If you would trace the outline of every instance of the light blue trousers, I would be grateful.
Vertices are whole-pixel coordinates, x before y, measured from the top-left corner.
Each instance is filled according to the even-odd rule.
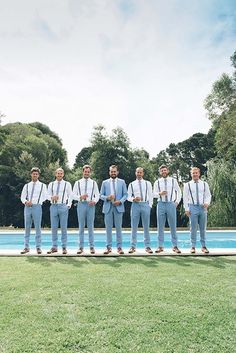
[[[169,228],[170,226],[172,246],[177,246],[177,242],[176,221],[176,206],[174,202],[165,202],[159,201],[157,207],[157,215],[158,235],[158,243],[159,247],[163,247],[164,245],[164,231],[166,220],[168,220]]]
[[[109,212],[104,215],[104,218],[106,229],[107,243],[107,247],[112,247],[112,234],[113,220],[114,222],[114,223],[116,231],[116,238],[117,248],[120,247],[122,247],[122,226],[123,212],[118,212],[115,206],[111,206]]]
[[[137,242],[137,235],[138,227],[140,219],[141,218],[144,231],[144,243],[145,247],[150,247],[150,235],[149,231],[150,221],[150,213],[151,209],[148,202],[133,202],[131,208],[131,226],[132,230],[131,235],[131,246],[136,248]]]
[[[86,202],[79,202],[77,206],[77,212],[79,227],[79,247],[83,248],[84,246],[84,230],[87,223],[88,232],[89,236],[89,245],[90,247],[94,247],[94,226],[95,210],[95,206],[91,206]]]
[[[31,230],[32,225],[32,221],[33,221],[36,233],[35,238],[36,248],[40,248],[41,246],[41,231],[42,211],[42,206],[39,204],[35,204],[30,207],[26,206],[25,205],[24,212],[24,220],[25,230],[24,243],[24,247],[29,249],[30,232]]]
[[[199,226],[200,236],[200,240],[202,247],[205,247],[206,232],[207,218],[207,210],[200,205],[191,205],[189,206],[190,214],[190,223],[191,241],[192,247],[196,247],[197,233],[198,226]]]
[[[52,234],[52,247],[57,248],[58,246],[58,231],[59,223],[60,221],[61,233],[61,244],[64,249],[67,245],[67,233],[68,213],[68,206],[65,204],[51,204],[50,209],[51,230]]]

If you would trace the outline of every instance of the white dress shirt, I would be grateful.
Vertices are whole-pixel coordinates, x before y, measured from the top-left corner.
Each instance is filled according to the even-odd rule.
[[[38,180],[35,182],[35,186],[33,192],[33,196],[32,193],[32,191],[34,182],[32,181],[24,185],[21,195],[21,201],[24,205],[26,201],[33,201],[32,202],[32,204],[42,204],[48,197],[47,193],[47,189],[46,185]],[[32,200],[31,200],[31,196],[32,194]]]
[[[176,179],[168,176],[169,177],[164,178],[162,177],[155,181],[153,189],[153,197],[164,202],[175,202],[179,204],[182,195],[181,190]],[[160,195],[159,193],[163,191],[167,191],[167,201],[165,195],[161,196]],[[165,185],[165,180],[166,178],[167,187],[167,189]]]
[[[60,182],[60,186],[58,194],[59,198],[57,202],[57,204],[67,204],[70,208],[72,200],[72,198],[71,200],[72,188],[71,183],[62,179]],[[48,198],[51,202],[52,203],[51,197],[57,195],[58,181],[56,180],[52,182],[51,182],[48,187]]]
[[[152,207],[153,201],[153,199],[152,186],[150,181],[147,181],[143,179],[141,179],[141,186],[142,190],[143,200],[142,202],[148,202],[150,207]],[[128,196],[127,200],[131,202],[133,202],[134,198],[136,197],[140,197],[141,199],[141,194],[139,185],[139,181],[137,178],[136,180],[130,183],[128,187]]]
[[[86,201],[93,201],[96,203],[98,202],[99,198],[99,192],[97,182],[88,177],[87,182],[87,191],[84,189],[86,189],[85,184],[86,186],[86,180],[85,178],[79,179],[81,180],[76,181],[73,187],[73,196],[72,196],[74,200],[81,201],[80,198],[81,195],[87,194],[88,196]]]
[[[183,196],[183,200],[185,211],[189,211],[189,205],[196,205],[197,203],[197,191],[196,184],[197,183],[192,180],[189,182],[184,184]],[[209,205],[211,201],[211,195],[208,183],[199,179],[198,182],[198,193],[199,205],[207,204]]]

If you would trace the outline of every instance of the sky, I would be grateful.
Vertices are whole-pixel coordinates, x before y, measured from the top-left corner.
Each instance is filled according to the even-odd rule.
[[[134,148],[144,148],[153,157],[171,143],[178,143],[198,132],[207,133],[211,125],[204,107],[204,100],[211,90],[212,84],[225,72],[231,74],[230,57],[236,49],[236,0],[49,0],[0,0],[0,111],[6,115],[2,124],[17,122],[27,123],[37,121],[47,125],[59,135],[67,152],[70,166],[74,163],[76,156],[83,147],[89,146],[93,127],[101,124],[105,126],[108,132],[119,126],[125,130]]]

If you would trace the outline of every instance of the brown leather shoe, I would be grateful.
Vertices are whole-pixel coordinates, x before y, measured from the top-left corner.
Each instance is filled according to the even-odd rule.
[[[195,246],[194,248],[193,246],[190,250],[190,253],[195,254],[196,252]]]
[[[175,246],[172,248],[173,252],[174,252],[178,254],[182,253],[181,252],[177,246]]]
[[[30,251],[30,249],[29,248],[25,248],[19,253],[24,254],[31,252]]]
[[[209,252],[209,251],[206,247],[202,247],[201,250],[203,253],[208,254]]]
[[[58,251],[58,249],[53,247],[48,251],[47,250],[47,254],[57,253]]]
[[[95,250],[94,247],[90,247],[90,252],[91,254],[95,254]]]
[[[77,254],[82,254],[83,252],[83,248],[81,246],[77,252]]]
[[[118,246],[117,251],[121,256],[122,254],[123,256],[124,252],[120,246],[119,248]]]
[[[107,247],[107,248],[104,252],[105,256],[106,255],[112,252],[112,248],[111,247]]]
[[[67,249],[66,248],[62,248],[62,254],[65,255],[67,254]]]
[[[158,247],[156,251],[155,249],[155,253],[160,253],[164,251],[164,248],[162,247]]]
[[[42,252],[41,248],[36,248],[37,255],[38,254],[42,254]]]
[[[128,252],[130,254],[134,253],[135,251],[136,253],[136,249],[133,245]]]
[[[152,254],[153,252],[151,248],[150,247],[146,247],[145,250],[147,253]]]

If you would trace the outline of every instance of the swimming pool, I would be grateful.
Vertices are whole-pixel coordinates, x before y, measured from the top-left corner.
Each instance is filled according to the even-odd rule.
[[[206,244],[210,249],[224,249],[229,248],[236,249],[236,231],[207,231]],[[24,232],[2,232],[0,234],[0,250],[19,250],[23,248],[24,244]],[[191,248],[189,231],[178,231],[178,245],[180,249],[187,249]],[[105,232],[99,231],[95,231],[95,248],[102,249],[106,247],[106,237]],[[74,231],[68,231],[68,249],[78,249],[78,232]],[[42,231],[42,249],[47,249],[51,247],[51,235],[49,231]],[[123,234],[123,248],[130,248],[130,232],[126,231]],[[150,231],[151,242],[151,246],[154,250],[157,246],[157,231]],[[172,248],[170,232],[166,230],[165,237],[165,244],[164,242],[165,249]],[[137,239],[137,248],[140,249],[144,248],[143,239],[143,232],[139,231]],[[32,232],[30,243],[32,250],[35,246],[34,233]],[[88,247],[88,235],[85,231],[85,247]],[[113,246],[116,247],[115,238],[115,233],[113,233]],[[199,234],[198,236],[197,247],[200,247]],[[59,233],[59,247],[60,245],[60,231]]]

